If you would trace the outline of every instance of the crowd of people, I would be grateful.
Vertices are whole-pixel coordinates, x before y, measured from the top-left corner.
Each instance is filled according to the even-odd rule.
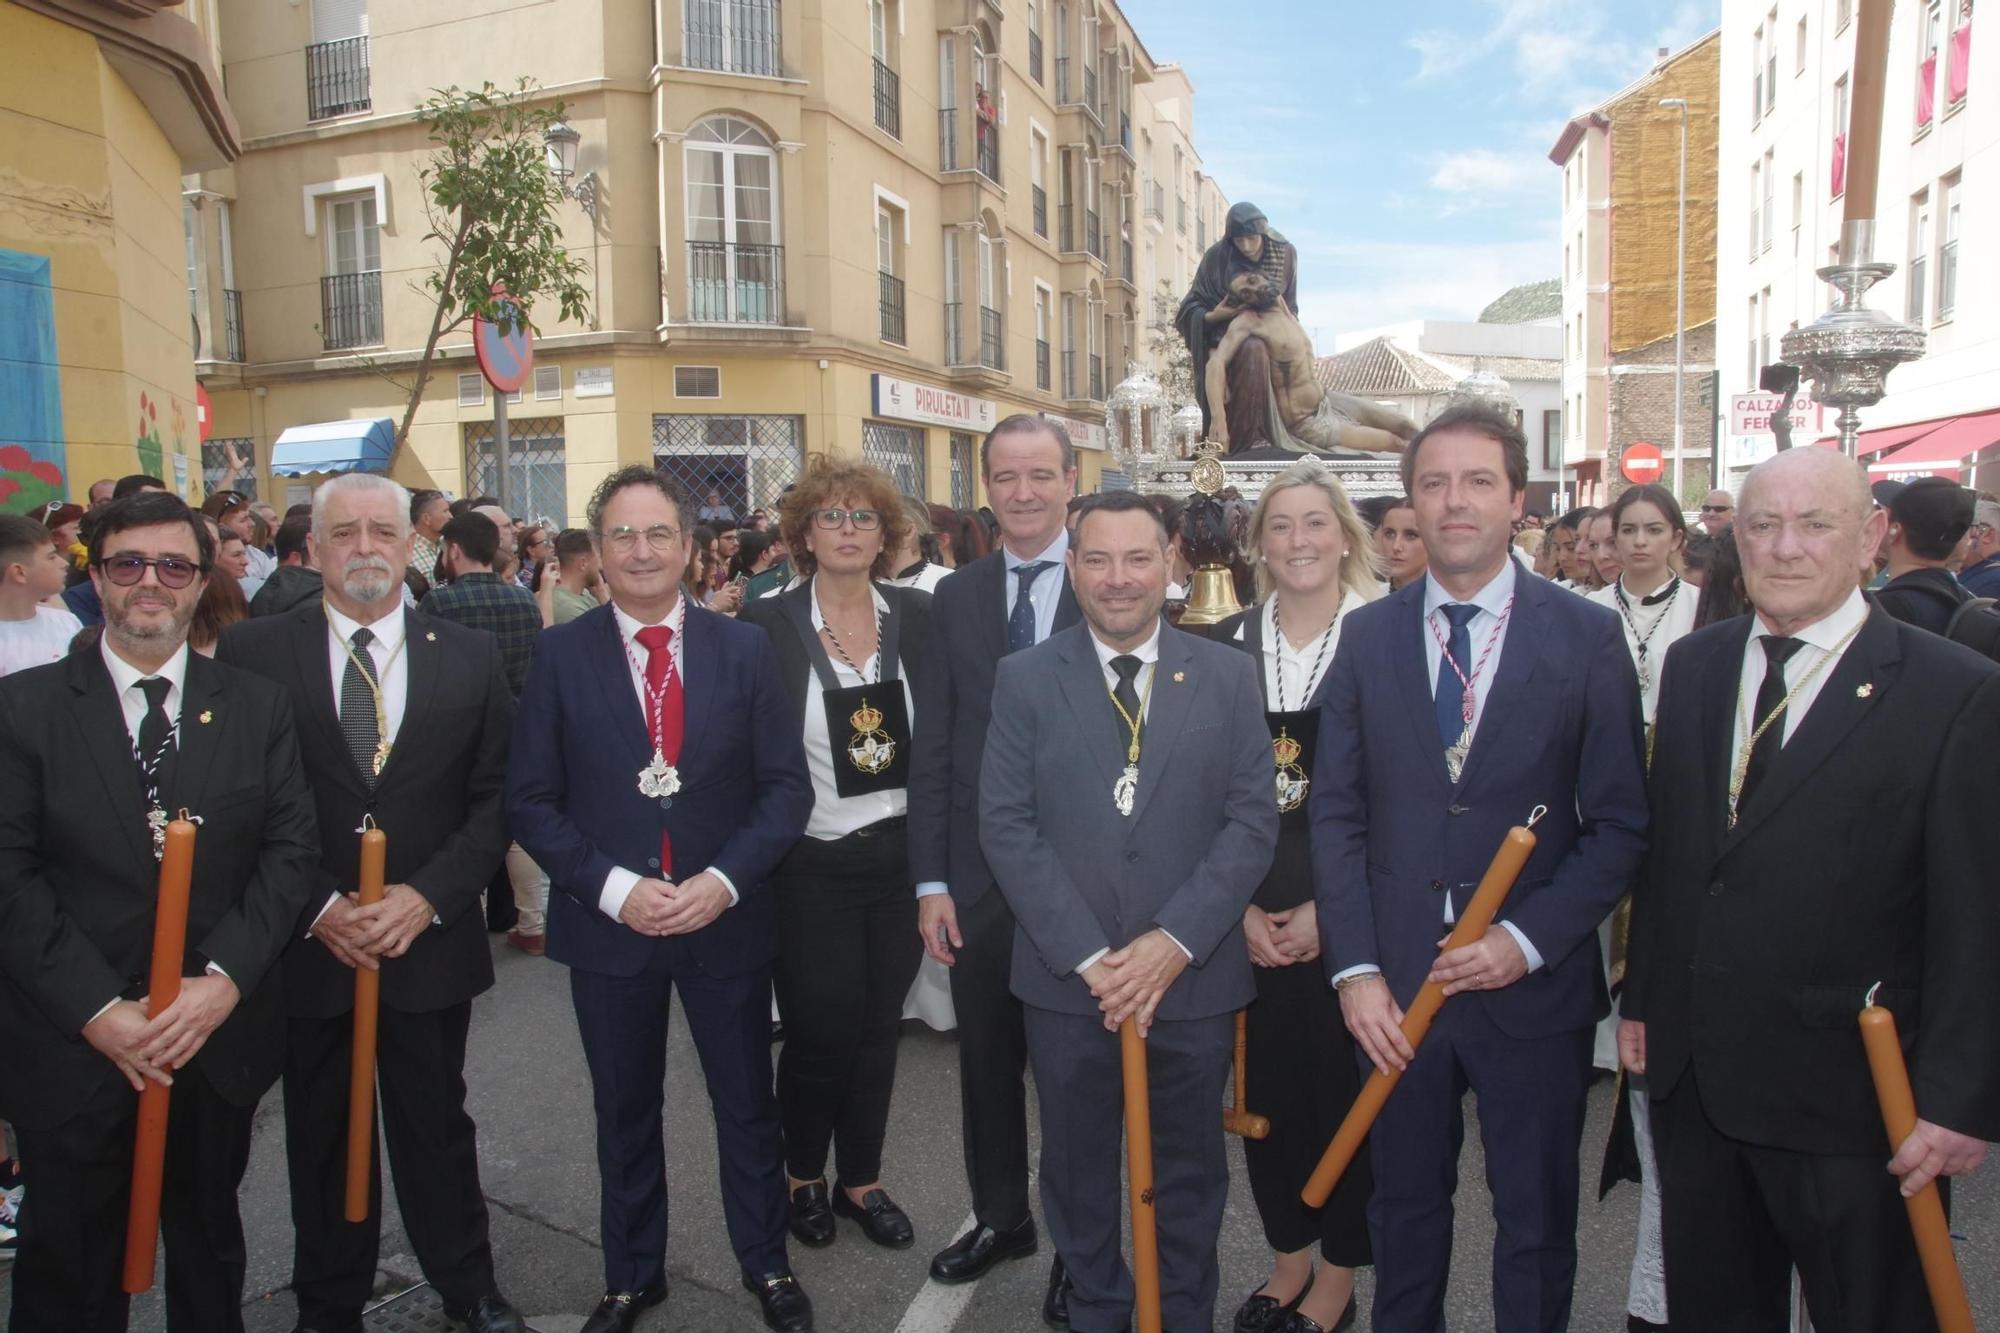
[[[11,1126],[0,1240],[15,1241],[14,1333],[125,1328],[119,1278],[138,1091],[172,1084],[162,1225],[170,1329],[240,1330],[246,1252],[236,1202],[260,1096],[282,1084],[299,1333],[359,1330],[380,1246],[380,1175],[361,1223],[341,1217],[356,969],[380,973],[377,1130],[416,1260],[455,1321],[482,1333],[526,1327],[497,1282],[464,1070],[473,998],[494,984],[491,934],[565,968],[593,1097],[605,1290],[585,1333],[625,1333],[668,1297],[665,1093],[668,1006],[679,996],[713,1109],[726,1231],[746,1290],[772,1330],[814,1327],[788,1247],[837,1244],[843,1220],[891,1250],[921,1239],[893,1183],[929,1166],[887,1133],[904,1001],[925,962],[946,971],[959,1046],[963,1160],[975,1225],[934,1249],[930,1277],[962,1284],[1051,1244],[1042,1318],[1079,1333],[1129,1329],[1136,1282],[1122,1252],[1122,1028],[1142,1035],[1151,1094],[1162,1316],[1177,1333],[1214,1327],[1228,1161],[1220,1112],[1239,1030],[1248,1088],[1271,1132],[1242,1146],[1270,1273],[1228,1313],[1233,1333],[1331,1333],[1357,1323],[1356,1271],[1375,1268],[1372,1327],[1391,1333],[1442,1327],[1467,1090],[1476,1097],[1495,1222],[1491,1327],[1511,1333],[1569,1325],[1587,1090],[1599,1074],[1624,1080],[1604,1177],[1640,1182],[1630,1328],[1783,1330],[1794,1269],[1819,1333],[1935,1326],[1900,1196],[1977,1167],[2000,1128],[2000,991],[1989,978],[2000,914],[1980,885],[1979,781],[2000,740],[2000,501],[1939,478],[1876,484],[1831,450],[1790,450],[1704,498],[1693,530],[1670,490],[1646,484],[1549,520],[1526,511],[1527,445],[1509,418],[1454,406],[1409,442],[1399,495],[1354,503],[1319,462],[1289,466],[1254,500],[1223,496],[1248,609],[1198,634],[1176,627],[1199,545],[1180,506],[1121,491],[1079,498],[1073,444],[1046,418],[1002,420],[979,450],[987,510],[923,505],[869,464],[816,461],[771,511],[739,514],[645,466],[606,476],[577,529],[517,521],[496,503],[346,474],[286,515],[236,490],[189,508],[154,477],[129,477],[0,527],[0,1112]],[[145,1004],[161,826],[180,811],[200,818],[181,996],[154,1015]],[[1906,1142],[1887,1143],[1853,1016],[1873,983],[1900,1022],[1922,1117]],[[1371,1071],[1402,1076],[1364,1154],[1319,1208],[1300,1189]],[[1535,811],[1536,846],[1491,930],[1443,947],[1504,835]],[[386,892],[360,901],[358,829],[387,833]],[[1428,981],[1453,996],[1420,1046],[1404,1036],[1404,1010]],[[1029,1171],[1029,1091],[1042,1126],[1039,1171]]]

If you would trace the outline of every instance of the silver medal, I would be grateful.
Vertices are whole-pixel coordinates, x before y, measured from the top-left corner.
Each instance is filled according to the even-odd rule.
[[[651,798],[670,798],[680,790],[680,780],[676,769],[666,761],[660,751],[656,749],[651,762],[638,776],[638,789],[642,795]]]
[[[1114,804],[1119,814],[1128,817],[1133,813],[1138,783],[1138,765],[1128,763],[1114,784],[1113,793]]]

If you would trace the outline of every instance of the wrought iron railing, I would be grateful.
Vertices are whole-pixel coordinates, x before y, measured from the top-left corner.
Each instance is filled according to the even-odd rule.
[[[1104,397],[1103,359],[1101,355],[1093,353],[1089,356],[1090,398],[1095,401],[1101,401]]]
[[[328,350],[378,345],[383,342],[383,318],[381,274],[378,270],[358,273],[326,276],[321,279],[323,347]]]
[[[1131,284],[1135,284],[1133,247],[1129,239],[1122,239],[1120,245],[1120,274],[1124,282]]]
[[[963,364],[961,353],[963,343],[960,324],[961,302],[948,302],[944,304],[945,364],[954,367]]]
[[[1080,248],[1078,244],[1080,238],[1077,233],[1075,223],[1075,209],[1073,205],[1065,203],[1060,205],[1058,210],[1059,230],[1059,247],[1062,252],[1074,252]]]
[[[1102,117],[1099,105],[1098,91],[1099,83],[1097,71],[1093,65],[1087,62],[1083,65],[1083,89],[1082,102],[1086,110],[1101,121]]]
[[[688,319],[692,322],[782,323],[784,316],[784,251],[783,246],[690,240],[688,247],[689,293]]]
[[[1028,35],[1028,50],[1029,54],[1028,71],[1032,79],[1039,84],[1043,82],[1043,56],[1044,52],[1042,35],[1031,30]]]
[[[1067,399],[1077,399],[1082,397],[1078,380],[1078,354],[1073,350],[1065,350],[1062,354],[1062,370],[1063,396]]]
[[[1004,320],[1000,311],[982,306],[980,310],[980,364],[988,369],[1005,370],[1005,343]]]
[[[889,68],[879,59],[873,61],[874,73],[874,99],[875,123],[891,135],[900,138],[900,82],[898,74]]]
[[[779,0],[685,0],[685,60],[690,67],[724,72],[776,77],[782,73],[781,33]]]
[[[1103,238],[1099,215],[1096,210],[1085,210],[1085,239],[1087,252],[1100,260],[1104,259]]]
[[[246,361],[241,292],[231,289],[223,289],[224,329],[223,350],[227,360],[239,363]]]
[[[976,122],[977,134],[977,149],[976,162],[979,172],[996,185],[1001,183],[1001,175],[998,126],[981,119]]]
[[[1164,186],[1157,182],[1151,182],[1146,191],[1145,213],[1149,220],[1164,223]]]
[[[879,272],[880,296],[880,336],[885,341],[903,345],[906,341],[905,322],[905,285],[903,280],[887,272]]]
[[[317,120],[369,110],[371,105],[368,38],[364,35],[335,41],[309,44],[305,49],[307,67],[308,119]]]

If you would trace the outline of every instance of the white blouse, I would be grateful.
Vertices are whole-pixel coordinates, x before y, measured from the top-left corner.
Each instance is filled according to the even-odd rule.
[[[817,672],[808,667],[803,740],[816,799],[804,834],[818,840],[833,841],[880,821],[906,815],[907,792],[902,788],[844,798],[837,793],[835,761],[845,762],[846,733],[839,738],[840,751],[836,754],[823,703],[824,688]],[[859,663],[859,674],[831,653],[827,654],[842,688],[864,685],[878,678],[877,654]],[[902,690],[907,714],[915,726],[915,709],[905,665],[900,664],[897,685]],[[823,630],[826,625],[814,587],[810,616],[815,631]],[[879,615],[888,609],[879,592],[871,590]]]
[[[1650,606],[1626,590],[1626,608],[1619,607],[1618,583],[1588,594],[1588,599],[1612,610],[1621,619],[1627,649],[1634,661],[1640,680],[1643,721],[1650,727],[1657,713],[1661,675],[1669,646],[1692,630],[1701,589],[1681,579],[1670,597]],[[1646,649],[1643,659],[1639,653],[1642,641]]]

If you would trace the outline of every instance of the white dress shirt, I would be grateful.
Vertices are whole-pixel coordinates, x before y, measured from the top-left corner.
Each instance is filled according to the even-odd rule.
[[[1054,620],[1066,574],[1065,565],[1069,542],[1067,529],[1063,528],[1042,552],[1026,561],[1003,546],[1004,573],[1003,607],[1009,619],[1019,596],[1021,579],[1012,572],[1021,565],[1037,561],[1052,562],[1051,567],[1043,570],[1034,578],[1029,594],[1035,613],[1035,641],[1039,643],[1047,639],[1053,631]]]
[[[638,633],[650,625],[635,619],[613,600],[612,607],[630,679],[639,702],[641,717],[649,725],[644,667],[650,652],[636,640]],[[643,876],[622,866],[615,866],[608,872],[600,894],[599,907],[604,914],[616,920],[627,897]],[[663,620],[651,623],[665,626],[672,631],[669,647],[673,671],[685,688],[683,631],[686,601],[684,597],[677,597]],[[721,882],[729,894],[732,907],[741,899],[737,888],[724,872],[712,866],[706,870]],[[657,874],[663,879],[671,874],[671,867],[662,866]]]
[[[373,661],[387,726],[380,739],[394,743],[405,713],[408,695],[408,663],[403,647],[407,629],[403,604],[399,600],[384,616],[366,625],[373,637],[365,650]],[[349,665],[348,651],[354,633],[364,625],[335,608],[330,601],[322,603],[328,623],[327,646],[333,702],[337,715],[341,703],[342,683]]]
[[[1700,590],[1682,579],[1670,599],[1653,606],[1645,606],[1643,599],[1626,589],[1627,608],[1621,608],[1618,601],[1618,583],[1588,594],[1586,598],[1620,614],[1626,646],[1637,668],[1639,661],[1638,650],[1642,637],[1646,645],[1645,669],[1640,673],[1642,717],[1649,728],[1656,718],[1663,667],[1668,647],[1693,630]]]
[[[817,672],[808,668],[804,720],[804,745],[815,796],[814,805],[804,835],[829,842],[881,821],[907,814],[907,788],[900,788],[842,798],[837,791],[836,756],[823,702],[825,689]],[[865,685],[878,678],[878,652],[859,663],[859,674],[831,653],[829,659],[842,688]],[[896,687],[902,690],[907,715],[914,724],[915,707],[908,680],[899,663]],[[812,592],[810,618],[815,632],[827,628],[814,585]],[[878,617],[888,610],[885,600],[871,588]],[[845,760],[845,736],[839,758]]]
[[[1846,637],[1868,618],[1868,603],[1857,588],[1842,605],[1826,617],[1789,635],[1805,645],[1794,652],[1783,668],[1787,689],[1800,689],[1784,712],[1782,742],[1790,741],[1838,664],[1830,661],[1808,683],[1800,684],[1830,654],[1844,655],[1853,642]],[[1736,708],[1729,759],[1732,765],[1740,759],[1742,749],[1757,722],[1749,719],[1768,666],[1762,637],[1772,632],[1760,616],[1754,623],[1744,653],[1739,682],[1741,706]]]
[[[1354,608],[1362,604],[1361,599],[1348,594],[1342,598],[1335,617],[1324,635],[1312,638],[1301,648],[1294,648],[1278,626],[1278,596],[1269,597],[1261,609],[1263,648],[1261,656],[1266,696],[1272,711],[1304,711],[1324,678],[1337,648],[1345,619]]]

